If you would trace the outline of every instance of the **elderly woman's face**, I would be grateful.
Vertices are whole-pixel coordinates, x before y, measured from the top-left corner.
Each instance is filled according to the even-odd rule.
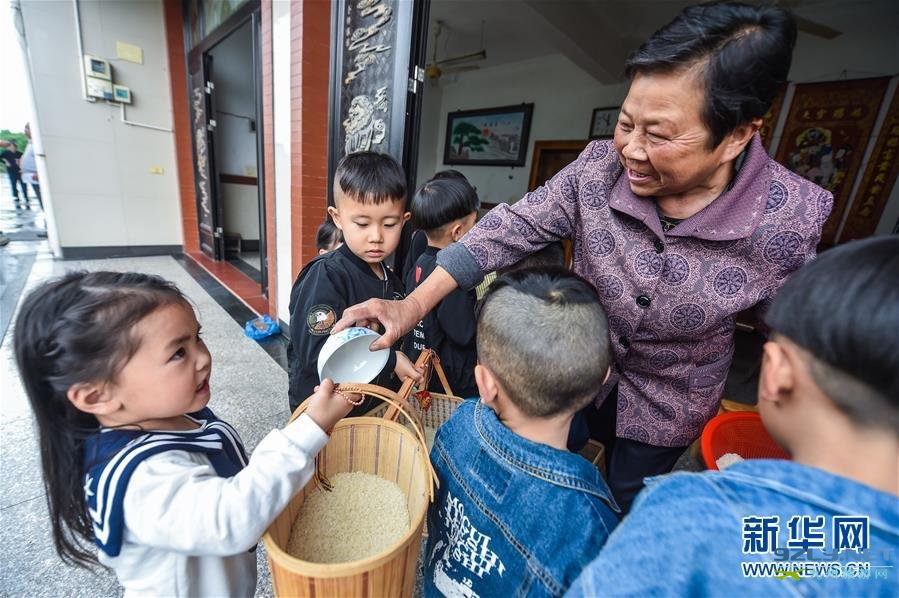
[[[687,193],[705,186],[719,167],[733,158],[725,155],[724,142],[710,151],[708,144],[711,133],[701,120],[700,113],[704,99],[704,92],[691,71],[675,74],[637,75],[632,81],[628,95],[623,104],[614,136],[614,142],[633,193],[642,197],[660,197]]]

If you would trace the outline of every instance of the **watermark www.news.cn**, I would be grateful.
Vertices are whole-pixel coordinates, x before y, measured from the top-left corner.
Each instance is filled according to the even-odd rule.
[[[767,555],[771,560],[741,561],[742,576],[752,578],[799,579],[806,578],[888,579],[893,555],[892,548],[877,553],[870,548],[869,520],[867,516],[833,516],[829,527],[824,516],[795,515],[786,522],[787,539],[783,547],[780,542],[780,516],[752,516],[742,518],[742,552],[746,555]]]

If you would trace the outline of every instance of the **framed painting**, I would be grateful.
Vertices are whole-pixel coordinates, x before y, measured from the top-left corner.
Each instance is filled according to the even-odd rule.
[[[833,245],[844,212],[886,90],[889,78],[877,78],[802,84],[796,86],[779,147],[775,159],[794,172],[832,192],[834,196],[833,210],[823,227],[821,242],[824,246]]]
[[[616,126],[620,110],[620,106],[595,108],[592,114],[589,135],[589,139],[606,139],[612,137]]]
[[[899,172],[899,160],[896,155],[899,151],[899,94],[895,91],[872,153],[842,230],[838,239],[840,243],[873,235],[881,218],[888,199],[896,183]]]
[[[444,151],[444,163],[450,165],[521,166],[525,164],[534,103],[486,109],[459,111],[448,113]]]

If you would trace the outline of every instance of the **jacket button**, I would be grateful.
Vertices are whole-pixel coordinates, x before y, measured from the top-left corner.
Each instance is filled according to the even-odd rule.
[[[653,243],[654,244],[654,248],[657,253],[661,253],[663,252],[665,248],[664,244],[660,239],[656,238]]]
[[[630,340],[626,336],[623,336],[619,337],[619,343],[625,348],[629,348],[630,344]]]
[[[636,297],[636,303],[639,307],[644,309],[648,308],[651,304],[651,298],[644,294]]]

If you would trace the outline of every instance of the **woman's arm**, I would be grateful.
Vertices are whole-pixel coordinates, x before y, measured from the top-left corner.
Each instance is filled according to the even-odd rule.
[[[333,334],[354,324],[371,327],[378,321],[384,326],[383,337],[371,345],[372,350],[388,347],[411,328],[456,286],[467,290],[474,287],[487,272],[513,264],[550,243],[573,236],[579,216],[580,186],[581,175],[589,165],[595,179],[590,187],[585,187],[590,202],[600,203],[605,200],[605,194],[620,172],[617,158],[609,143],[597,141],[590,144],[577,159],[536,190],[527,194],[514,205],[501,204],[492,210],[458,242],[443,249],[438,255],[438,267],[405,301],[393,302],[370,300],[348,309],[334,327]]]
[[[451,275],[441,267],[437,267],[411,294],[401,301],[391,301],[379,299],[371,299],[346,309],[341,318],[332,329],[332,334],[354,325],[375,328],[375,324],[380,323],[383,327],[382,336],[370,346],[371,351],[390,347],[401,337],[413,329],[418,322],[458,285]]]

